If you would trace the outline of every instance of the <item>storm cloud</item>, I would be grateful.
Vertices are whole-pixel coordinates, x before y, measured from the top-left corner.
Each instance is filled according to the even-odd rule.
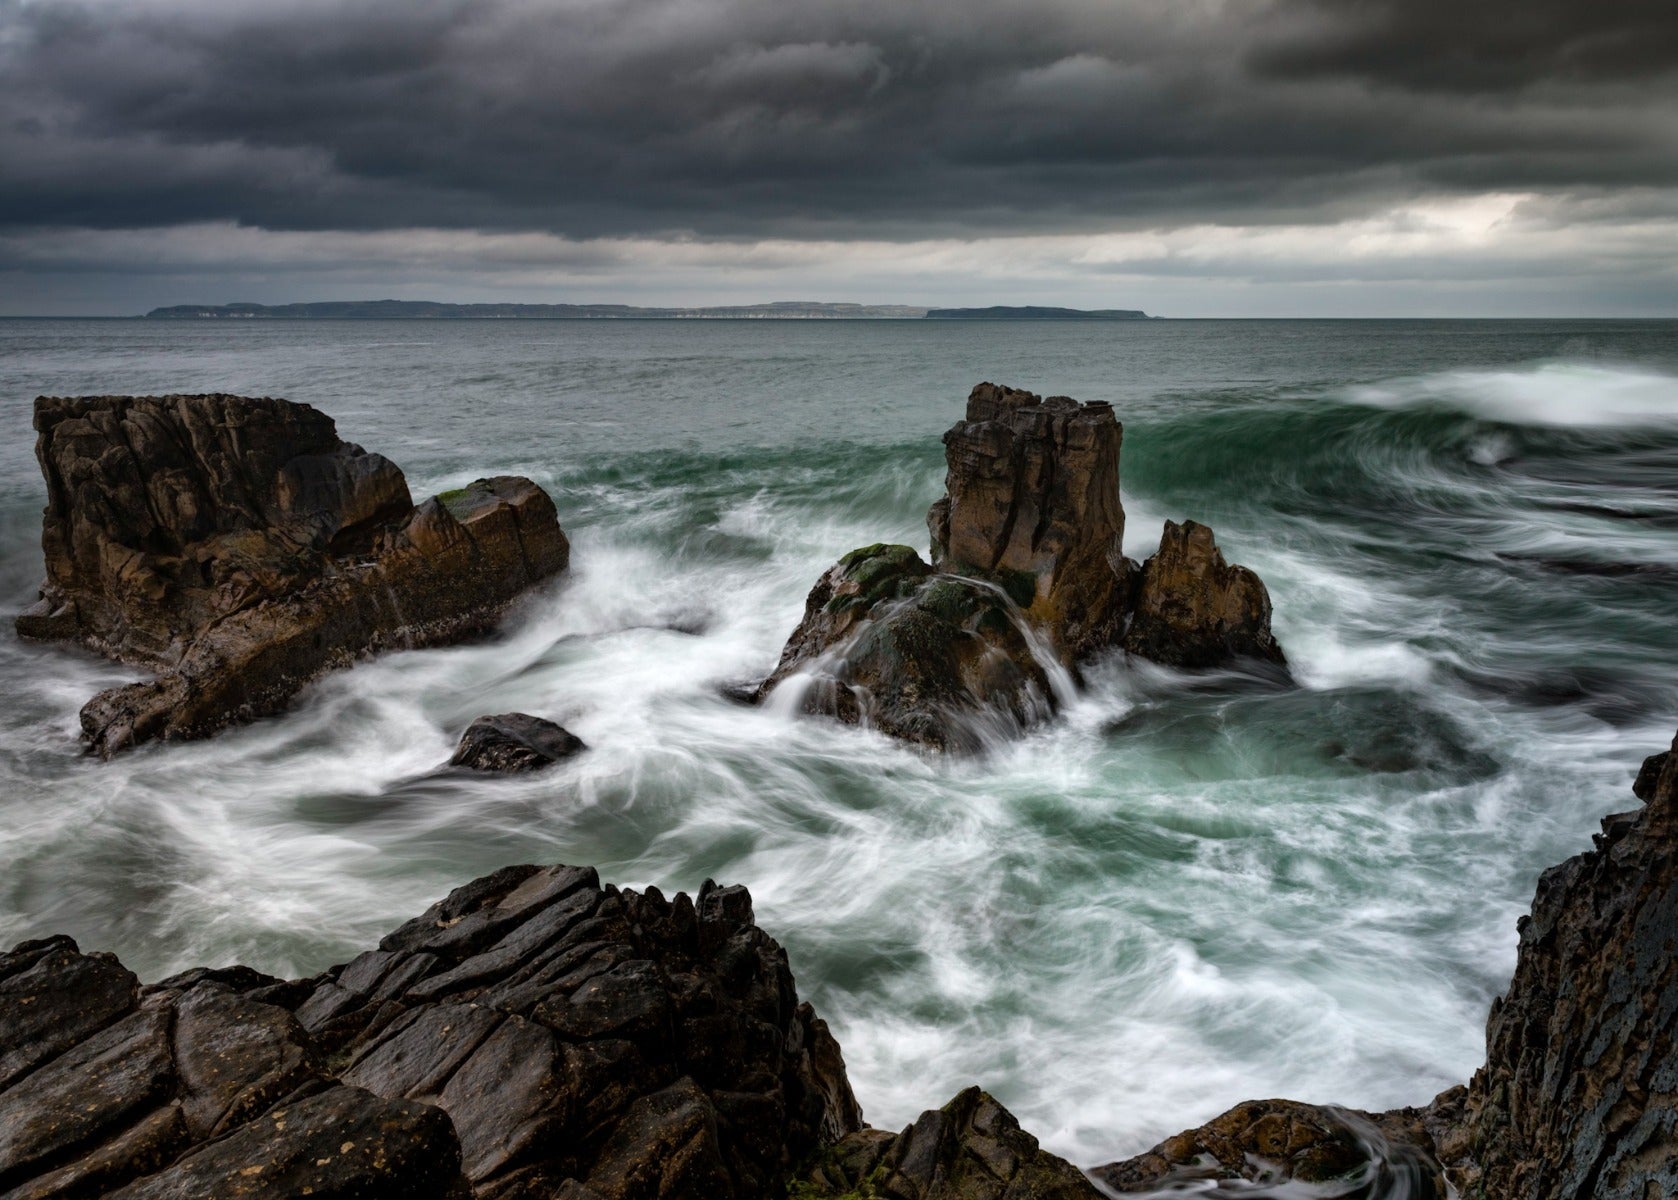
[[[1263,3],[1108,0],[483,0],[278,0],[263,4],[176,0],[0,0],[0,263],[13,287],[69,234],[127,230],[132,245],[165,245],[148,231],[227,227],[273,233],[378,233],[401,230],[541,236],[582,262],[616,254],[589,241],[860,244],[1091,237],[1191,229],[1334,229],[1479,196],[1515,196],[1508,210],[1534,222],[1620,229],[1678,221],[1678,5],[1652,1],[1279,0]],[[90,235],[57,269],[91,269]]]

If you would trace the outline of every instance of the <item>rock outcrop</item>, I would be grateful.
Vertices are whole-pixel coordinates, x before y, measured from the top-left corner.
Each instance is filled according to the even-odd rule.
[[[1141,568],[1134,609],[1122,643],[1127,651],[1153,661],[1184,668],[1209,668],[1243,658],[1285,667],[1285,656],[1270,630],[1271,606],[1267,590],[1258,576],[1247,568],[1226,563],[1209,528],[1191,520],[1180,524],[1167,520],[1159,549]]]
[[[1121,555],[1125,518],[1119,495],[1122,428],[1109,404],[1050,397],[984,383],[970,393],[965,417],[944,435],[947,463],[946,494],[928,513],[933,562],[944,572],[991,580],[1001,585],[1070,662],[1111,646],[1122,632],[1131,564]]]
[[[1448,1190],[1421,1113],[1415,1109],[1377,1115],[1284,1100],[1242,1102],[1200,1128],[1180,1133],[1136,1158],[1095,1168],[1090,1173],[1108,1188],[1121,1193],[1200,1190],[1218,1183],[1241,1181],[1255,1186],[1239,1190],[1245,1196],[1298,1194],[1290,1185],[1306,1183],[1320,1200],[1446,1200]]]
[[[1518,1200],[1573,1200],[1584,1197],[1678,1196],[1678,752],[1653,757],[1638,778],[1642,809],[1605,818],[1594,848],[1543,873],[1529,916],[1521,920],[1517,967],[1508,991],[1492,1008],[1487,1030],[1487,1062],[1470,1083],[1456,1172],[1463,1195]]]
[[[1252,657],[1285,669],[1285,657],[1270,631],[1270,597],[1255,573],[1226,563],[1205,525],[1168,523],[1159,553],[1140,566],[1121,553],[1125,519],[1119,492],[1121,429],[1111,407],[983,383],[972,390],[964,418],[946,433],[946,493],[928,512],[932,566],[906,546],[873,546],[848,554],[819,580],[773,674],[759,688],[760,701],[797,676],[797,709],[871,726],[903,740],[943,749],[968,749],[1047,718],[1075,683],[1078,664],[1113,648],[1178,667],[1198,670]]]
[[[821,1154],[791,1189],[794,1200],[1098,1200],[1101,1194],[1080,1170],[1044,1150],[1003,1106],[975,1086],[961,1092],[941,1109],[929,1110],[897,1135],[871,1128],[855,1132]]]
[[[1275,1186],[1279,1198],[1291,1180],[1330,1188],[1311,1194],[1372,1200],[1425,1200],[1446,1194],[1439,1168],[1464,1200],[1642,1200],[1678,1196],[1678,744],[1646,761],[1634,787],[1645,807],[1605,818],[1594,849],[1547,870],[1540,878],[1530,916],[1521,919],[1517,967],[1506,994],[1493,1004],[1487,1028],[1487,1061],[1467,1087],[1450,1088],[1425,1108],[1369,1115],[1282,1101],[1250,1101],[1129,1161],[1096,1168],[1091,1174],[1117,1192],[1149,1192],[1193,1187],[1196,1181],[1239,1179]],[[1263,1187],[1242,1194],[1271,1194]]]
[[[39,398],[35,405],[36,450],[49,490],[42,540],[47,572],[39,601],[16,621],[20,635],[76,641],[110,657],[157,670],[158,678],[102,693],[82,710],[83,732],[102,755],[148,739],[201,737],[231,723],[278,711],[309,679],[378,649],[441,644],[487,631],[523,590],[567,568],[570,550],[549,497],[527,479],[501,476],[413,505],[402,472],[388,460],[338,439],[332,419],[305,404],[223,395]]]
[[[478,718],[466,729],[450,764],[485,771],[517,773],[539,770],[575,755],[587,748],[584,742],[557,723],[522,713],[510,713]]]
[[[759,690],[765,697],[793,675],[804,675],[802,692],[792,699],[799,711],[867,724],[893,737],[942,750],[976,750],[986,735],[1014,733],[1052,713],[1055,701],[1050,671],[1059,667],[1047,649],[1033,644],[1031,628],[1001,589],[981,581],[934,573],[909,546],[873,546],[850,553],[824,575],[807,598],[805,617],[791,637],[777,669]]]
[[[807,1005],[799,1004],[781,947],[755,926],[745,890],[706,885],[695,900],[600,887],[592,869],[510,867],[463,887],[353,961],[311,979],[286,982],[243,968],[192,971],[146,988],[110,956],[82,954],[67,937],[27,943],[0,957],[0,1192],[17,1199],[115,1194],[124,1197],[565,1197],[569,1200],[670,1200],[699,1196],[747,1200],[778,1195],[798,1164],[861,1128],[837,1045]]]

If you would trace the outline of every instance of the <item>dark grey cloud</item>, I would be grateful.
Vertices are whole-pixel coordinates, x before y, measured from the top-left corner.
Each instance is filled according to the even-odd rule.
[[[1481,94],[1566,84],[1639,83],[1678,71],[1678,7],[1669,0],[1290,0],[1281,35],[1254,51],[1253,62],[1263,72],[1278,76],[1346,76],[1410,88]]]
[[[276,230],[439,228],[547,231],[575,237],[693,231],[708,237],[934,237],[1122,228],[1201,220],[1277,223],[1336,220],[1416,195],[1493,190],[1568,192],[1678,185],[1678,92],[1672,0],[1285,0],[1271,5],[1163,4],[1127,0],[480,0],[268,0],[0,0],[0,228],[127,228],[225,220]]]

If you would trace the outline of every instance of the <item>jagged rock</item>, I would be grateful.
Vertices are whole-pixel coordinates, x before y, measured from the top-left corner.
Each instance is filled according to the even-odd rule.
[[[332,419],[305,404],[224,395],[42,398],[35,402],[36,450],[49,490],[42,539],[47,574],[39,602],[17,619],[20,635],[75,640],[107,656],[158,670],[159,678],[102,692],[83,709],[81,726],[95,750],[105,755],[147,739],[199,737],[234,722],[277,711],[312,677],[382,648],[441,644],[490,629],[520,592],[567,567],[570,550],[549,497],[528,480],[499,476],[413,506],[402,472],[385,458],[338,439]]]
[[[798,710],[869,726],[903,740],[940,749],[976,749],[989,733],[1018,731],[1053,713],[1056,701],[1045,663],[1055,665],[1047,647],[1034,651],[1029,627],[1002,589],[984,582],[934,573],[910,547],[879,545],[852,552],[822,576],[807,598],[805,617],[790,639],[775,672],[759,689],[764,697],[792,676],[805,676]]]
[[[1119,496],[1120,425],[1107,403],[1088,404],[982,383],[969,396],[966,417],[946,433],[947,492],[928,513],[933,567],[907,547],[874,545],[848,554],[818,581],[774,671],[757,690],[760,702],[791,678],[804,676],[798,710],[868,724],[903,740],[945,749],[973,749],[994,735],[1017,732],[1050,716],[1059,707],[1053,677],[1072,687],[1079,662],[1122,644],[1129,652],[1174,665],[1206,668],[1246,656],[1286,665],[1270,629],[1269,595],[1254,573],[1225,563],[1206,526],[1168,523],[1161,551],[1142,568],[1122,555],[1124,515]]]
[[[1121,631],[1127,606],[1128,567],[1121,550],[1125,518],[1118,491],[1122,429],[1107,402],[1083,404],[1064,396],[1043,398],[1029,392],[982,382],[969,395],[965,417],[944,435],[947,463],[946,494],[928,513],[933,562],[944,572],[974,575],[1001,584],[1070,662],[1112,645]]]
[[[541,769],[581,752],[587,747],[581,740],[554,722],[522,713],[510,713],[478,718],[466,729],[450,764],[479,770],[503,772],[527,772]]]
[[[1594,849],[1547,870],[1540,879],[1530,915],[1521,920],[1518,963],[1507,993],[1492,1006],[1487,1032],[1488,1063],[1474,1076],[1465,1099],[1463,1151],[1452,1165],[1464,1194],[1523,1200],[1678,1196],[1678,836],[1678,753],[1668,752],[1639,781],[1647,800],[1643,810],[1606,817]]]
[[[1266,1100],[1241,1103],[1200,1128],[1180,1133],[1135,1158],[1094,1168],[1090,1174],[1112,1190],[1126,1193],[1203,1188],[1213,1181],[1244,1181],[1276,1187],[1242,1189],[1242,1196],[1294,1195],[1293,1182],[1317,1185],[1310,1195],[1355,1200],[1445,1200],[1448,1190],[1430,1138],[1415,1109],[1377,1115],[1283,1100]]]
[[[1285,666],[1285,656],[1270,631],[1271,606],[1267,590],[1258,576],[1247,568],[1226,563],[1210,528],[1190,520],[1179,524],[1167,520],[1158,553],[1146,560],[1141,570],[1134,613],[1122,643],[1128,651],[1154,661],[1187,668],[1212,667],[1237,658],[1250,658]]]
[[[461,888],[360,956],[313,979],[283,982],[244,968],[191,971],[143,989],[111,958],[81,954],[67,937],[24,944],[0,958],[0,1016],[28,1015],[0,1022],[0,1191],[9,1196],[248,1197],[572,1197],[576,1200],[668,1200],[699,1195],[740,1200],[779,1195],[794,1166],[861,1127],[837,1045],[807,1004],[799,1004],[781,947],[755,926],[748,893],[707,883],[696,900],[600,887],[593,869],[511,866]]]
[[[1075,1166],[1043,1150],[1002,1105],[975,1086],[963,1091],[942,1108],[925,1112],[897,1136],[870,1128],[853,1133],[821,1155],[791,1190],[797,1200],[1095,1200],[1102,1195]]]

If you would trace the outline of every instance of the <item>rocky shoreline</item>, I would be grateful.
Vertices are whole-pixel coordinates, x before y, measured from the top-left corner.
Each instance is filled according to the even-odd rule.
[[[1607,818],[1596,848],[1546,872],[1522,932],[1516,975],[1490,1015],[1486,1066],[1427,1107],[1372,1115],[1278,1100],[1250,1101],[1135,1158],[1082,1171],[1045,1151],[993,1098],[974,1086],[895,1133],[866,1127],[828,1026],[797,994],[785,952],[756,922],[746,889],[706,884],[694,898],[603,886],[592,868],[512,866],[465,885],[352,960],[308,979],[280,980],[243,967],[195,970],[146,986],[109,954],[84,954],[65,936],[22,943],[0,958],[0,1195],[17,1200],[57,1197],[563,1197],[567,1200],[794,1197],[798,1200],[1089,1200],[1109,1192],[1156,1194],[1244,1181],[1243,1196],[1289,1195],[1292,1184],[1313,1184],[1312,1195],[1388,1200],[1446,1197],[1529,1200],[1671,1196],[1678,1187],[1678,1055],[1678,753],[1654,758],[1640,781],[1643,809]]]
[[[1678,753],[1646,761],[1633,789],[1643,807],[1606,818],[1595,847],[1541,876],[1510,987],[1489,1014],[1486,1065],[1426,1106],[1369,1114],[1276,1099],[1250,1100],[1127,1161],[1081,1169],[1046,1152],[993,1097],[972,1086],[897,1133],[867,1127],[827,1024],[798,996],[785,951],[757,925],[746,889],[705,884],[695,897],[613,888],[587,866],[511,866],[464,885],[354,959],[307,979],[281,980],[241,966],[198,969],[146,985],[115,958],[52,935],[0,954],[0,1197],[405,1197],[660,1200],[794,1196],[798,1200],[1061,1200],[1228,1189],[1243,1195],[1486,1200],[1648,1200],[1678,1191]],[[415,505],[396,466],[339,439],[330,419],[303,404],[215,395],[38,400],[38,454],[48,482],[43,599],[17,622],[23,636],[68,640],[160,674],[91,699],[82,720],[91,748],[108,755],[146,739],[193,737],[279,709],[316,675],[388,646],[437,644],[488,630],[524,590],[567,569],[570,552],[551,499],[527,479],[493,478]],[[1263,582],[1225,560],[1205,525],[1168,522],[1158,553],[1140,565],[1124,556],[1118,470],[1122,430],[1110,407],[980,384],[948,435],[946,496],[931,507],[931,562],[907,546],[870,546],[847,555],[816,584],[778,666],[751,699],[870,726],[914,744],[959,751],[1048,718],[1092,655],[1121,652],[1191,670],[1242,660],[1285,674]],[[510,712],[474,723],[455,758],[462,769],[535,770],[584,750],[551,721]]]

